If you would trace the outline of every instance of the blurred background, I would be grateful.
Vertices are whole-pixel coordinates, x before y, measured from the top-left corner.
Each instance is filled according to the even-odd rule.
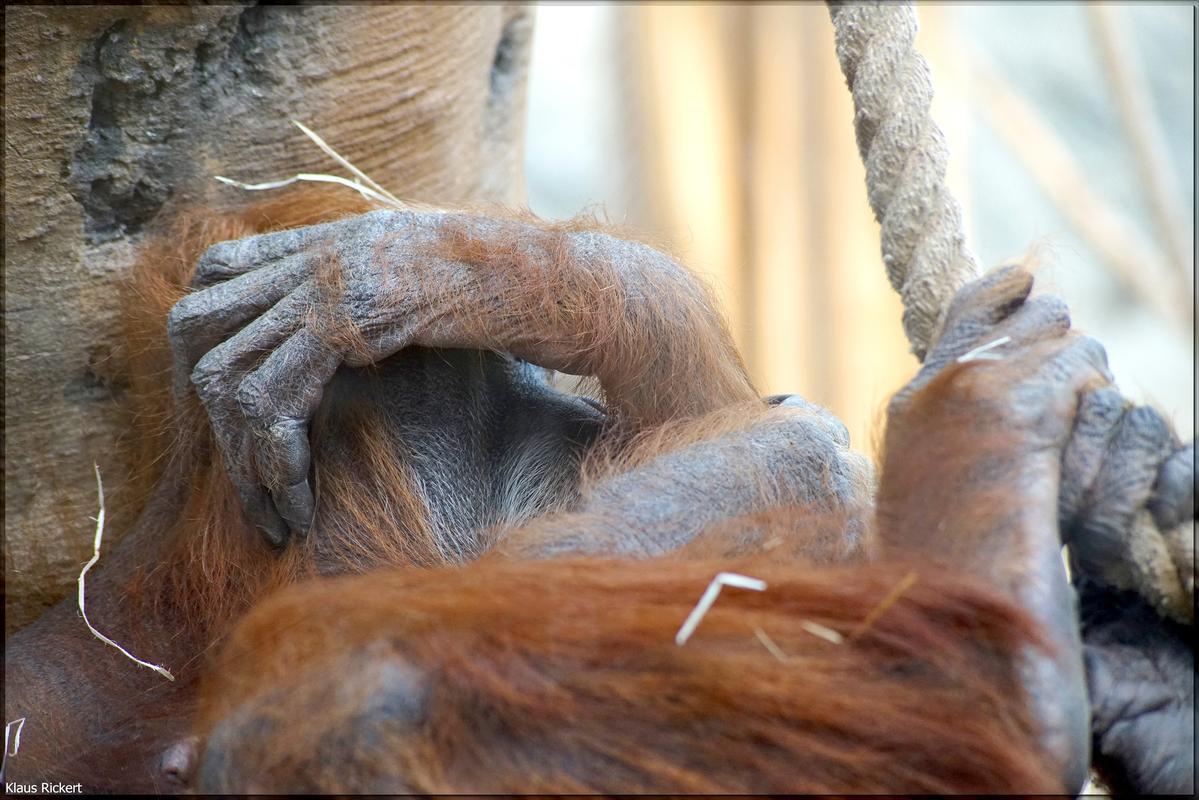
[[[559,219],[601,207],[610,220],[644,230],[714,284],[751,371],[762,393],[796,392],[831,409],[848,424],[856,448],[874,448],[886,398],[917,369],[900,325],[901,304],[885,278],[853,133],[851,101],[834,54],[832,26],[823,5],[703,5],[540,5],[532,60],[526,157],[529,203],[540,215]],[[1194,9],[1189,5],[918,5],[919,48],[932,67],[936,97],[933,113],[952,147],[949,184],[965,211],[968,242],[985,267],[1036,252],[1040,285],[1066,296],[1076,324],[1105,343],[1121,390],[1139,402],[1152,402],[1172,418],[1184,438],[1194,433]]]

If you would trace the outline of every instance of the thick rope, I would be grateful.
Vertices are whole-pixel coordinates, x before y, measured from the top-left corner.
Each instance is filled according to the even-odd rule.
[[[942,321],[943,315],[956,290],[979,274],[978,262],[965,246],[961,210],[944,183],[949,153],[942,132],[930,117],[932,83],[928,65],[913,47],[917,25],[914,9],[908,4],[848,5],[828,3],[836,37],[836,53],[853,97],[855,133],[860,154],[866,168],[869,203],[880,226],[882,256],[891,285],[900,293],[904,307],[903,326],[915,355],[922,360]]]
[[[910,3],[878,2],[851,4],[827,0],[835,35],[837,57],[853,98],[855,136],[866,171],[868,200],[881,229],[882,258],[891,284],[900,292],[904,308],[903,326],[913,351],[921,362],[940,329],[945,311],[956,290],[980,274],[977,262],[965,245],[960,207],[945,186],[948,151],[942,132],[930,117],[932,83],[928,65],[913,47],[918,23]],[[1194,537],[1195,533],[1194,442],[1159,464],[1154,489],[1180,484],[1180,469],[1190,492],[1155,492],[1121,541],[1115,541],[1096,577],[1120,588],[1134,588],[1165,615],[1190,623],[1194,617]]]

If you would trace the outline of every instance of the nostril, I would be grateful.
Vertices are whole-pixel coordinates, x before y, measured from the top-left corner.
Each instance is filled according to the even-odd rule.
[[[160,759],[159,769],[162,776],[169,784],[184,786],[189,783],[193,774],[198,756],[199,737],[191,736],[173,744],[164,751]]]

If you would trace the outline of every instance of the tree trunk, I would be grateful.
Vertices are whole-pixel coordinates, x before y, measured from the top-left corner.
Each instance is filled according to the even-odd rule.
[[[122,429],[122,381],[107,364],[115,343],[116,284],[132,262],[137,241],[176,211],[196,203],[231,209],[247,203],[246,193],[214,182],[215,173],[253,183],[307,171],[345,173],[290,124],[301,120],[372,177],[400,197],[443,204],[523,200],[522,151],[525,74],[532,20],[527,10],[504,6],[436,6],[10,8],[6,10],[5,309],[5,561],[6,633],[30,621],[65,594],[89,554],[97,503],[93,463],[100,465],[111,498],[127,476],[116,446]],[[139,509],[110,507],[108,529],[123,531]]]

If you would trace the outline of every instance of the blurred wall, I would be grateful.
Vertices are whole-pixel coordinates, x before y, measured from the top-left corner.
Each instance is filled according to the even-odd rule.
[[[1194,51],[1195,9],[1187,4],[984,4],[947,8],[956,38],[969,43],[966,72],[947,84],[965,97],[970,139],[960,154],[970,179],[971,241],[984,263],[996,263],[1034,245],[1043,250],[1042,282],[1068,299],[1075,324],[1103,341],[1120,388],[1131,398],[1152,403],[1170,416],[1184,437],[1194,436],[1195,331],[1194,242]],[[1122,100],[1119,83],[1132,94]]]
[[[916,369],[899,324],[901,305],[885,280],[853,135],[851,102],[834,56],[832,29],[823,5],[702,5],[541,6],[531,73],[527,166],[530,205],[540,214],[561,218],[600,204],[611,219],[645,229],[715,284],[755,380],[764,394],[792,390],[829,407],[846,421],[857,447],[871,449],[886,397]],[[1067,296],[1077,323],[1107,344],[1121,388],[1137,399],[1155,401],[1186,435],[1193,435],[1194,328],[1186,323],[1193,310],[1193,233],[1193,32],[1189,7],[1115,7],[1117,29],[1143,80],[1136,86],[1176,184],[1167,190],[1187,243],[1182,264],[1171,263],[1169,239],[1144,191],[1147,179],[1101,56],[1095,19],[1086,6],[920,5],[920,49],[932,65],[938,95],[932,112],[952,145],[949,184],[965,208],[970,242],[986,266],[1039,249],[1041,283]]]

